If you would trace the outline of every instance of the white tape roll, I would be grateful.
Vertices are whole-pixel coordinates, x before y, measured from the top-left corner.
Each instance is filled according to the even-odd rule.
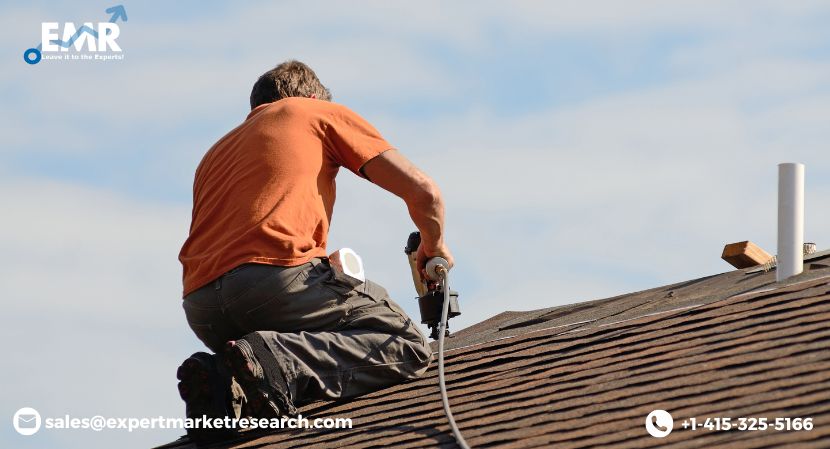
[[[363,263],[361,257],[353,250],[349,248],[341,248],[330,255],[329,258],[330,263],[334,269],[352,278],[361,282],[365,282],[365,275]]]

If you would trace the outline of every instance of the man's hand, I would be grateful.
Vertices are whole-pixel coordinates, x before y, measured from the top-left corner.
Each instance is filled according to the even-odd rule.
[[[454,259],[446,245],[441,245],[440,247],[428,250],[427,250],[422,243],[418,248],[416,256],[417,265],[423,278],[425,275],[425,267],[428,260],[434,257],[441,257],[448,261],[449,265],[448,269],[451,269],[454,265]]]

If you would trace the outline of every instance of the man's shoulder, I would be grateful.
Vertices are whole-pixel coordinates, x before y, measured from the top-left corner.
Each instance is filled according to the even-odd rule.
[[[254,119],[254,123],[268,123],[274,120],[284,123],[304,123],[325,129],[331,126],[338,128],[344,125],[351,125],[365,121],[359,115],[344,105],[323,100],[301,97],[289,97],[269,104],[262,109],[249,115],[248,120]],[[256,120],[264,117],[265,121]]]
[[[289,97],[275,102],[266,107],[266,111],[273,112],[281,111],[287,113],[317,115],[325,115],[351,113],[349,109],[340,104],[322,100],[302,97]]]

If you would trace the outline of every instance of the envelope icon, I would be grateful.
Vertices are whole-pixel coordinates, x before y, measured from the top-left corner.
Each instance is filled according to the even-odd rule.
[[[37,415],[31,414],[22,414],[18,416],[18,427],[23,428],[35,428],[37,423]]]

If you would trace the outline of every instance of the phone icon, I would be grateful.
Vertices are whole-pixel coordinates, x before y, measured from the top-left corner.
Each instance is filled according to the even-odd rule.
[[[658,409],[648,414],[646,418],[645,425],[647,432],[652,436],[658,438],[663,438],[669,435],[673,428],[673,418],[667,411]]]

